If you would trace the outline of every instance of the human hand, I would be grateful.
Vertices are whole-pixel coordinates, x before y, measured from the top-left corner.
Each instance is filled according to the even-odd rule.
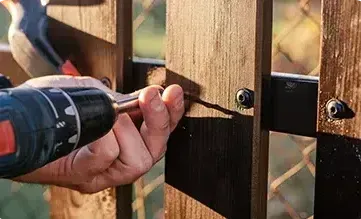
[[[74,151],[68,155],[57,160],[33,172],[13,179],[13,180],[23,182],[55,185],[72,189],[84,193],[95,193],[103,190],[107,188],[131,183],[150,170],[151,167],[163,157],[166,150],[168,138],[170,134],[176,127],[184,112],[184,105],[183,92],[182,88],[177,85],[171,85],[164,90],[162,96],[159,95],[159,86],[150,86],[145,88],[140,91],[139,100],[140,111],[143,118],[139,131],[134,122],[135,118],[128,114],[120,114],[115,124],[112,131],[102,138],[92,143]],[[117,99],[121,94],[114,92],[105,86],[98,80],[88,77],[75,77],[59,75],[60,76],[48,76],[29,80],[20,86],[43,87],[95,87],[103,90],[111,94]]]

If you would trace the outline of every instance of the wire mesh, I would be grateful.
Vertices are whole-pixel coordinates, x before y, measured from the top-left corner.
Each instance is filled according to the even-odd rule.
[[[315,162],[316,139],[271,132],[270,137],[270,145],[268,209],[268,219],[294,219],[313,218]],[[273,35],[272,66],[273,71],[303,74],[317,76],[319,72],[320,24],[321,0],[274,0]],[[134,21],[135,48],[134,55],[139,57],[164,59],[165,46],[164,42],[165,26],[165,8],[166,2],[162,0],[134,0],[134,6],[136,10]],[[162,212],[163,203],[159,202],[155,204],[147,202],[148,197],[156,190],[151,199],[163,199],[163,190],[164,176],[162,171],[162,163],[155,167],[157,174],[151,170],[145,177],[152,179],[146,184],[143,178],[138,182],[134,184],[136,193],[133,205],[134,214],[137,219],[153,218],[158,219],[163,217]],[[147,214],[143,214],[148,208],[152,208]],[[147,207],[147,203],[152,205]]]

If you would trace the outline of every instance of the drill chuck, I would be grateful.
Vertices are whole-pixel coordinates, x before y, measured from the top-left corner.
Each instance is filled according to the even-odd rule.
[[[11,178],[31,172],[61,157],[106,135],[112,128],[118,115],[114,109],[114,102],[105,92],[96,88],[43,88],[39,89],[24,87],[0,90],[0,177],[5,178]]]

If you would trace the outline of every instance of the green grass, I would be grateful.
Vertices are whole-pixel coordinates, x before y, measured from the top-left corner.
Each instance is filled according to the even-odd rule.
[[[164,47],[164,34],[159,33],[155,33],[150,31],[142,30],[137,31],[137,35],[134,40],[134,47],[135,55],[139,57],[154,58],[163,58],[161,53]]]

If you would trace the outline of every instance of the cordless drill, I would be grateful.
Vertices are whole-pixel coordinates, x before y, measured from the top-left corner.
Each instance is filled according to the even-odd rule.
[[[0,89],[0,178],[11,178],[31,172],[61,157],[106,135],[112,128],[119,113],[132,111],[138,108],[138,99],[137,95],[126,95],[120,100],[116,100],[109,94],[97,88],[43,88],[39,89],[28,87],[18,87],[14,88]]]

